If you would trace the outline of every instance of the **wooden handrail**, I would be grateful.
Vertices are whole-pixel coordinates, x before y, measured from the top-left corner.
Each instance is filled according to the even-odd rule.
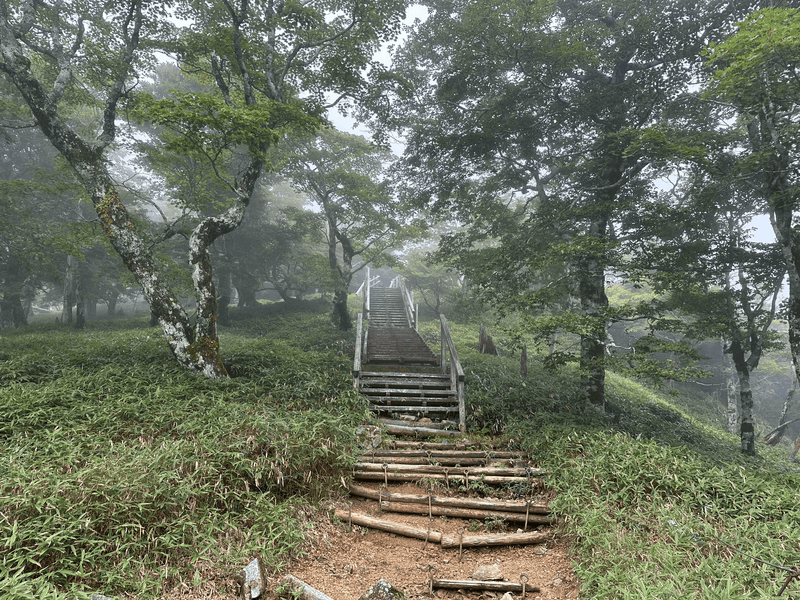
[[[361,340],[362,336],[363,320],[363,313],[359,312],[357,319],[356,337],[353,372],[354,384],[355,389],[359,389],[359,381],[361,369],[361,352],[362,344]]]
[[[363,311],[366,319],[369,320],[370,315],[371,277],[371,271],[369,265],[366,268],[365,290],[364,297],[364,304]]]
[[[448,324],[444,315],[440,314],[441,348],[441,355],[442,371],[445,375],[448,371],[448,365],[451,378],[451,389],[455,391],[459,406],[459,429],[462,433],[466,433],[465,397],[465,377],[454,342],[450,333]],[[448,352],[449,354],[449,364],[448,361]]]

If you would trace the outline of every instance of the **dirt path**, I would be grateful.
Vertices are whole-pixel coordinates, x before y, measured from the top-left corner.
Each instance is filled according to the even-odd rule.
[[[355,526],[349,531],[346,523],[336,523],[317,523],[316,543],[310,550],[309,555],[289,567],[289,572],[335,600],[357,600],[375,582],[383,578],[405,592],[408,599],[428,598],[429,566],[435,566],[437,579],[467,580],[479,566],[496,564],[504,578],[512,582],[519,582],[522,574],[526,574],[530,585],[540,588],[541,592],[529,597],[558,600],[565,599],[573,600],[579,597],[566,544],[557,537],[545,545],[519,546],[505,546],[465,549],[460,562],[458,549],[443,549],[440,545]],[[353,497],[351,510],[423,529],[428,527],[428,517],[379,512],[377,502]],[[435,590],[436,598],[459,600],[486,598],[499,598],[504,594],[495,592],[467,592]],[[455,535],[459,527],[470,527],[470,523],[461,519],[435,518],[433,528],[447,535]],[[415,485],[395,485],[388,491],[415,494],[427,493]],[[337,507],[347,510],[347,506],[343,503]],[[486,532],[483,528],[473,533]],[[476,530],[476,521],[471,527]]]
[[[468,580],[478,567],[496,565],[505,581],[519,583],[523,574],[527,576],[527,583],[541,591],[527,594],[529,598],[555,600],[579,599],[578,585],[572,570],[568,544],[556,534],[557,526],[543,525],[529,527],[552,535],[546,544],[466,548],[459,559],[459,548],[445,549],[440,545],[346,523],[330,517],[336,509],[364,514],[424,530],[438,531],[447,536],[458,537],[458,530],[463,527],[466,535],[521,531],[516,524],[496,524],[492,526],[476,520],[382,512],[377,501],[355,496],[328,505],[311,523],[306,536],[312,540],[306,554],[266,580],[268,592],[258,597],[263,600],[277,600],[272,592],[284,575],[291,574],[334,600],[357,600],[376,582],[383,579],[405,592],[407,600],[430,598],[429,583],[433,572],[436,579]],[[237,600],[241,598],[233,592],[230,577],[215,571],[212,566],[202,577],[207,580],[198,588],[190,585],[178,586],[163,598],[178,600],[196,600],[200,599]],[[452,600],[501,599],[503,593],[436,589],[434,598]],[[427,494],[431,491],[415,484],[390,482],[384,492],[407,494]],[[450,491],[440,484],[433,493],[438,496],[465,496],[465,492]],[[547,503],[549,492],[542,487],[536,490],[537,498],[527,498],[537,503]],[[359,484],[378,491],[381,482]]]

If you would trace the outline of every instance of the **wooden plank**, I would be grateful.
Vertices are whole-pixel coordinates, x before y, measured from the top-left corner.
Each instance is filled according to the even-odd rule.
[[[524,514],[529,509],[531,514],[549,514],[550,510],[546,505],[532,504],[528,507],[527,503],[499,500],[481,500],[465,498],[454,498],[420,494],[414,494],[392,493],[350,483],[349,488],[350,494],[371,499],[413,504],[423,504],[427,506],[429,502],[433,506],[445,506],[489,510],[510,511]]]
[[[459,431],[447,431],[428,428],[416,427],[407,427],[392,425],[385,425],[386,432],[394,434],[424,437],[447,436],[462,436],[463,434]]]
[[[388,472],[399,473],[435,473],[446,474],[452,477],[467,476],[477,478],[482,475],[516,476],[520,477],[542,473],[542,469],[530,469],[515,467],[504,468],[500,467],[451,467],[436,465],[415,465],[393,464],[388,468]],[[385,471],[382,463],[358,462],[354,465],[355,469],[363,471]]]
[[[362,377],[387,377],[407,379],[410,378],[431,379],[445,381],[450,381],[450,376],[437,373],[425,373],[413,372],[391,371],[362,371]]]
[[[435,543],[441,542],[442,534],[438,531],[429,531],[381,519],[358,513],[352,513],[340,509],[336,509],[334,515],[345,523],[351,523],[400,535],[417,539],[426,540]]]
[[[368,387],[364,385],[362,380],[362,386],[361,393],[370,396],[385,396],[390,395],[419,397],[417,396],[429,396],[433,398],[447,397],[456,395],[455,391],[449,389],[445,390],[437,390],[413,388],[388,388]]]
[[[473,547],[509,545],[519,545],[543,543],[550,538],[550,533],[530,532],[524,532],[522,533],[514,533],[483,535],[473,535],[460,537],[443,536],[441,542],[442,548],[464,547],[462,548]]]
[[[457,450],[444,449],[426,450],[377,449],[373,452],[377,456],[396,456],[425,457],[430,456],[436,458],[454,457],[475,458],[527,458],[527,454],[516,452]],[[447,448],[451,448],[454,444],[427,444],[426,447],[434,446]],[[417,447],[423,443],[418,442],[410,442]],[[395,446],[401,443],[396,441]]]
[[[352,475],[356,479],[367,481],[387,481],[416,482],[427,479],[428,480],[447,481],[455,483],[465,483],[465,477],[460,475],[454,476],[452,475],[446,476],[442,474],[422,473],[390,473],[357,471]],[[524,477],[518,477],[482,476],[469,479],[469,482],[473,483],[478,481],[488,485],[509,485],[517,483],[531,483],[532,478]]]
[[[419,504],[406,504],[384,501],[380,503],[381,509],[387,512],[394,512],[408,514],[429,514],[433,516],[445,516],[454,518],[471,519],[482,521],[486,519],[501,519],[509,521],[533,524],[553,524],[553,519],[544,515],[503,511],[440,506],[427,506]]]
[[[389,464],[415,464],[419,465],[432,464],[455,466],[484,465],[487,459],[479,458],[437,458],[417,457],[386,457],[362,456],[359,460],[374,462],[379,458],[381,462]],[[427,424],[426,427],[435,427],[439,424]]]

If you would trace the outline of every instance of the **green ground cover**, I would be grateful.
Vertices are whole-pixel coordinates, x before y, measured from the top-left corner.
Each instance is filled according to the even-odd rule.
[[[333,489],[354,458],[356,426],[369,417],[364,402],[353,392],[350,378],[352,335],[335,332],[319,303],[296,313],[273,308],[233,315],[233,324],[221,332],[230,379],[211,382],[173,367],[159,329],[148,327],[145,317],[92,322],[83,333],[53,323],[0,333],[0,553],[0,597],[12,599],[78,597],[93,592],[154,597],[180,579],[193,580],[196,561],[211,560],[237,570],[255,552],[270,544],[269,567],[276,567],[300,550],[307,528],[302,515]],[[760,450],[756,459],[740,455],[736,438],[680,410],[694,401],[684,396],[679,401],[623,377],[610,375],[606,407],[584,406],[573,370],[550,371],[531,356],[528,378],[519,377],[518,357],[478,355],[476,326],[450,322],[468,378],[469,428],[478,435],[495,435],[513,447],[526,449],[549,471],[562,533],[573,541],[576,573],[582,582],[581,598],[671,598],[736,599],[773,597],[788,574],[742,553],[785,568],[798,563],[800,478],[784,447]],[[432,322],[421,327],[424,337],[434,340],[438,325]]]

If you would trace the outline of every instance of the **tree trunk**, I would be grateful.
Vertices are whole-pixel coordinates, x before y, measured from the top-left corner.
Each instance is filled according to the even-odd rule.
[[[580,297],[583,316],[591,318],[591,330],[581,334],[580,353],[581,380],[585,396],[592,404],[604,405],[605,397],[605,353],[606,325],[601,312],[608,306],[608,299],[605,293],[605,274],[602,264],[593,258],[584,261],[584,268],[580,278]]]
[[[107,167],[105,150],[114,139],[117,103],[125,87],[125,74],[117,81],[108,98],[105,108],[102,134],[98,139],[88,141],[80,137],[60,115],[48,92],[36,77],[17,37],[7,23],[0,23],[0,67],[19,91],[43,133],[67,161],[93,204],[110,243],[139,284],[152,312],[157,318],[173,356],[181,366],[209,377],[226,376],[221,357],[217,332],[217,304],[208,249],[215,239],[236,228],[242,219],[264,165],[264,161],[253,152],[240,178],[235,182],[232,206],[222,216],[205,218],[191,234],[189,262],[197,301],[197,321],[194,329],[187,314],[178,301],[177,296],[164,281],[149,247],[138,233],[137,227],[121,201]],[[131,41],[130,51],[135,50],[137,42]]]
[[[63,304],[61,320],[62,323],[73,323],[73,307],[76,301],[75,295],[76,279],[75,271],[76,259],[72,256],[68,254],[64,280]]]
[[[219,314],[218,318],[220,323],[226,326],[230,324],[229,307],[231,301],[232,291],[232,286],[231,271],[227,265],[223,265],[219,270],[219,304],[218,308]]]
[[[739,431],[739,421],[738,398],[736,370],[732,358],[729,357],[726,367],[726,389],[727,411],[727,426],[728,432],[734,435]]]
[[[76,313],[75,328],[82,330],[85,328],[86,316],[86,289],[84,273],[84,267],[82,264],[78,264],[75,290],[76,308]]]
[[[237,273],[234,280],[234,284],[238,293],[238,308],[253,307],[258,305],[256,295],[259,285],[258,280],[249,273]]]
[[[116,307],[119,295],[118,293],[112,291],[106,294],[107,312],[107,316],[112,317],[116,316]]]
[[[753,401],[750,383],[750,368],[745,358],[741,337],[735,332],[729,350],[738,376],[739,401],[741,413],[740,430],[741,449],[743,453],[752,456],[756,455],[753,410]]]

